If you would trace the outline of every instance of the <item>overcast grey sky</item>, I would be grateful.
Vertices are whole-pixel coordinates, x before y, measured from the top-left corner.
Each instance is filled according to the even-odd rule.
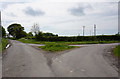
[[[20,23],[24,28],[25,26],[25,31],[29,32],[31,28],[34,23],[38,23],[40,27],[40,30],[44,32],[51,32],[57,34],[61,36],[71,36],[75,35],[75,36],[79,35],[77,34],[82,35],[83,26],[87,26],[85,28],[85,35],[90,35],[90,31],[92,35],[93,33],[93,25],[96,24],[97,26],[97,34],[116,34],[118,31],[118,0],[77,0],[0,0],[0,9],[2,12],[2,24],[6,29],[7,30],[8,25],[12,24],[13,23]]]

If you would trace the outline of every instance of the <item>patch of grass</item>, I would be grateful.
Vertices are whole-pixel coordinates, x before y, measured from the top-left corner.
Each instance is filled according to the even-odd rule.
[[[116,48],[114,48],[114,53],[116,56],[120,58],[120,45],[116,46]]]
[[[0,54],[2,51],[2,43],[0,41]]]
[[[2,39],[2,49],[3,51],[8,43],[8,40],[3,38]]]
[[[3,51],[8,43],[8,40],[4,38],[2,38],[2,44],[0,44],[0,53]]]
[[[77,48],[77,46],[70,46],[66,44],[60,43],[46,43],[46,45],[45,46],[41,46],[38,48],[44,49],[42,50],[53,52],[62,51],[74,48]]]

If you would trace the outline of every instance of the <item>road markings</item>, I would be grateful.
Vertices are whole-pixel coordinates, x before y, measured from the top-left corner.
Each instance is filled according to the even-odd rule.
[[[10,47],[10,45],[9,43],[6,47],[6,49]]]

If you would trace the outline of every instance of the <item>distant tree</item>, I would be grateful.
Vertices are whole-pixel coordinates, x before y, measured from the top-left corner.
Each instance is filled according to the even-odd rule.
[[[6,32],[4,28],[2,26],[2,37],[5,37],[6,36]]]
[[[43,33],[43,36],[58,36],[56,33],[56,35],[52,33],[46,32],[48,33]]]
[[[16,23],[14,24],[9,25],[7,29],[10,35],[17,39],[22,38],[20,37],[25,37],[27,33],[24,31],[24,27],[23,27],[19,24]]]
[[[48,33],[43,33],[44,36],[56,36],[52,33],[50,33],[46,32]]]
[[[35,39],[38,40],[42,40],[43,36],[43,33],[41,32],[37,32],[39,33],[35,35]]]
[[[32,32],[29,32],[28,35],[28,37],[32,37],[33,36]]]
[[[35,23],[32,27],[31,31],[35,34],[35,35],[39,33],[40,30],[39,25],[40,24]]]

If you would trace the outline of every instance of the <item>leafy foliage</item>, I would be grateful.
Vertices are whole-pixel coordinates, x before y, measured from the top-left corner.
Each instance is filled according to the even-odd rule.
[[[43,36],[43,34],[44,33],[40,32],[39,33],[35,35],[35,39],[38,40],[42,40]]]
[[[28,37],[32,37],[33,36],[32,32],[29,32],[28,35]]]
[[[2,26],[2,37],[5,37],[6,36],[6,32],[4,28]]]
[[[11,35],[15,38],[18,39],[22,37],[24,37],[28,34],[24,31],[23,32],[24,28],[25,27],[23,27],[19,24],[15,24],[17,23],[13,24],[11,24],[11,25],[7,27],[9,28],[7,28],[10,35]]]
[[[48,33],[43,33],[43,36],[47,36],[45,37],[50,36],[57,36],[59,35],[55,35],[52,33],[46,32]]]
[[[35,38],[37,39],[35,40],[44,41],[62,41],[71,42],[82,41],[120,41],[120,35],[109,35],[95,36],[77,36],[67,37],[61,36],[63,37],[58,36],[60,37],[56,36],[43,36],[41,32],[41,35],[37,35]],[[101,43],[102,43],[103,42],[101,42]]]
[[[53,33],[45,33],[39,32],[39,33],[35,35],[35,39],[41,41],[49,41],[49,38],[54,37],[58,37],[58,35],[54,35]]]

